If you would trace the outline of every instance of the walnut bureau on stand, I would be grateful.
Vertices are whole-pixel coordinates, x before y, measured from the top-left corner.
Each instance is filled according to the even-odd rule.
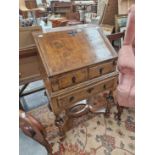
[[[95,108],[87,103],[78,102],[85,99],[89,99],[93,96],[97,94],[102,92],[107,91],[113,92],[117,85],[117,81],[118,73],[116,70],[117,58],[117,54],[113,48],[108,40],[103,33],[102,28],[95,26],[84,25],[82,26],[78,26],[55,28],[50,32],[46,33],[33,33],[36,45],[38,49],[38,58],[40,66],[40,71],[46,87],[48,96],[50,100],[50,106],[56,117],[55,123],[59,128],[61,136],[65,135],[65,132],[71,128],[71,121],[68,121],[73,117],[78,117],[84,114],[89,111],[94,112],[103,112],[101,107],[99,108]],[[106,108],[109,113],[108,103],[107,101]]]

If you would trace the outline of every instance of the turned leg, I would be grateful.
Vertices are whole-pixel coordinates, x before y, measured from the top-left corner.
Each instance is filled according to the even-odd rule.
[[[119,106],[118,102],[117,104],[117,113],[115,113],[115,119],[120,121],[121,119],[121,115],[123,111],[123,107],[121,106]]]
[[[60,139],[64,139],[65,135],[64,131],[63,130],[63,120],[61,118],[57,117],[56,118],[55,123],[56,125],[59,129],[59,133]]]
[[[104,116],[107,117],[111,116],[110,115],[110,109],[111,107],[109,102],[107,101],[106,105],[107,103],[106,107],[106,111]],[[107,99],[106,98],[106,100],[107,100]]]
[[[106,111],[104,115],[107,119],[110,115],[110,107],[107,106],[107,107]]]
[[[111,90],[108,95],[106,97],[106,108],[105,117],[109,117],[110,115],[111,104],[114,102],[113,93]]]
[[[55,123],[56,125],[59,129],[60,136],[59,134],[60,138],[60,140],[63,140],[65,137],[66,136],[65,131],[66,125],[67,125],[69,120],[68,119],[67,115],[64,113],[60,113],[62,114],[56,115]]]

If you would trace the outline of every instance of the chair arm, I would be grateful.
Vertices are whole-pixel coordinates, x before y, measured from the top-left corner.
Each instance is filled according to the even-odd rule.
[[[41,136],[41,138],[44,133],[44,129],[40,122],[35,119],[34,117],[30,116],[30,114],[26,114],[23,110],[19,110],[20,127],[21,129],[25,130],[24,127],[27,127],[26,130],[27,128],[28,132],[32,133],[32,131],[36,134]],[[24,126],[23,125],[24,122]]]
[[[120,71],[123,69],[129,69],[133,71],[135,70],[135,58],[133,50],[132,45],[124,45],[120,50],[118,56],[118,67]]]

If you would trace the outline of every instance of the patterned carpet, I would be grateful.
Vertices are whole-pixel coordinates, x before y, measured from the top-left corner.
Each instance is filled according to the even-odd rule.
[[[124,109],[124,111],[121,118],[122,118],[121,122],[115,121],[114,116],[115,111],[116,113],[116,106],[113,106],[112,110],[111,108],[111,113],[110,118],[105,118],[103,114],[99,114],[94,116],[90,115],[88,120],[88,116],[83,116],[82,123],[67,133],[66,139],[62,142],[56,142],[53,147],[54,151],[53,150],[54,155],[134,155],[135,145],[135,134],[134,132],[135,128],[134,109]]]
[[[134,155],[135,153],[135,111],[134,109],[124,109],[121,117],[121,121],[117,121],[114,119],[114,115],[117,111],[115,105],[112,106],[109,118],[105,118],[103,114],[95,114],[89,113],[78,118],[72,119],[74,128],[66,133],[66,137],[63,142],[58,140],[58,128],[54,124],[55,117],[53,113],[49,109],[47,105],[41,107],[35,110],[28,112],[39,121],[43,123],[42,124],[47,130],[50,134],[53,144],[53,154],[56,155]],[[103,95],[100,95],[93,99],[96,99],[91,103],[95,103],[96,106],[100,106],[103,103],[105,103]],[[51,126],[52,128],[52,134],[51,131]]]

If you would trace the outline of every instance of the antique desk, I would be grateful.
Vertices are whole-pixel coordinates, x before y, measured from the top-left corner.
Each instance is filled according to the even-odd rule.
[[[40,71],[46,87],[48,96],[50,100],[50,106],[56,117],[56,123],[60,130],[63,135],[70,127],[68,120],[72,117],[77,117],[83,114],[88,111],[97,112],[102,112],[101,107],[99,109],[95,109],[87,103],[78,102],[84,99],[89,99],[96,94],[107,90],[111,92],[116,88],[117,82],[117,76],[118,74],[116,70],[117,59],[117,55],[115,51],[103,33],[102,29],[97,26],[90,26],[84,25],[82,26],[76,26],[60,28],[56,28],[52,31],[47,33],[33,33],[36,45],[38,49],[38,57],[40,65]]]

